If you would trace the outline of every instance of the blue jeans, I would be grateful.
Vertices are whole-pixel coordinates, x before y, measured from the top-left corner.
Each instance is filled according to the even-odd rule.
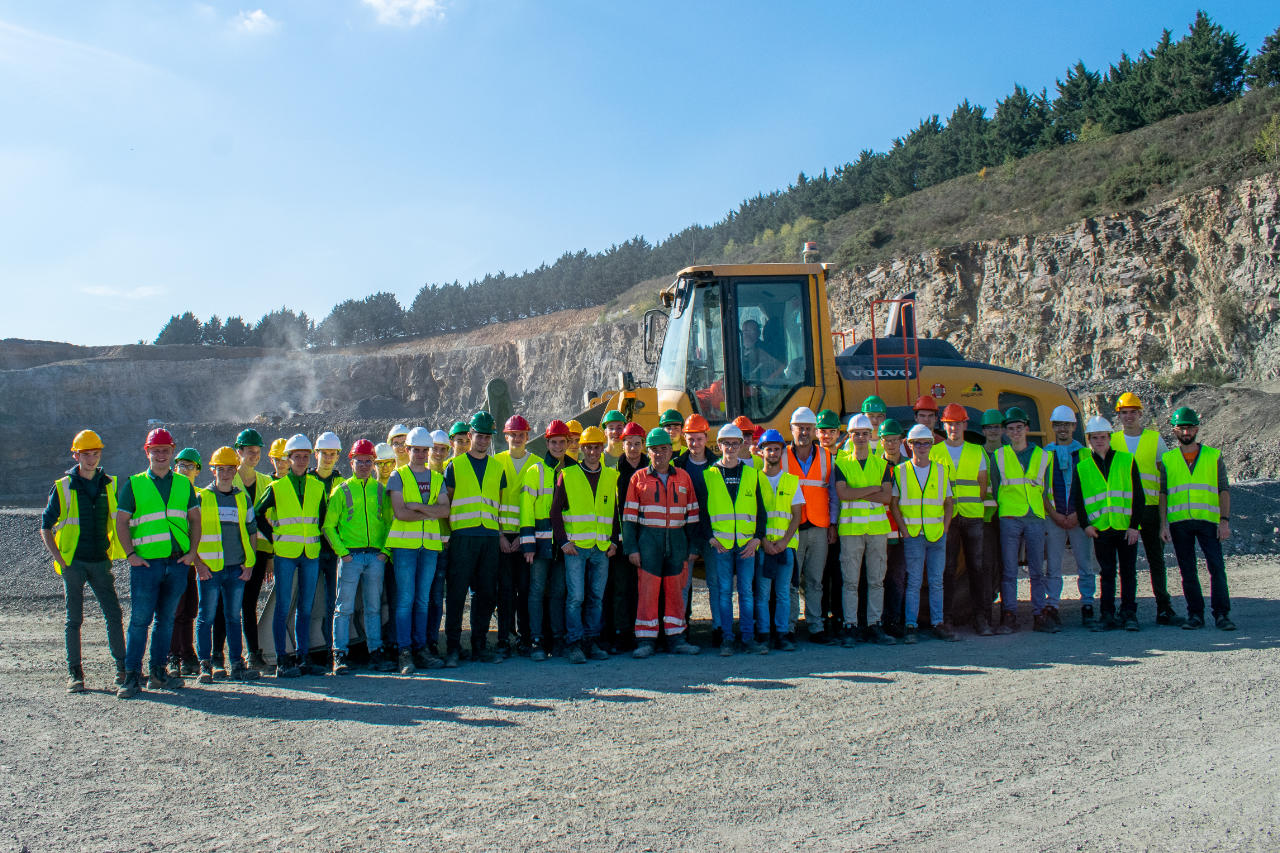
[[[1031,589],[1032,613],[1038,615],[1047,604],[1050,596],[1044,570],[1045,540],[1045,520],[1031,514],[1021,517],[1000,517],[1000,532],[1003,569],[1001,584],[1001,607],[1004,612],[1016,613],[1019,543],[1024,541]],[[1057,587],[1060,596],[1061,580],[1059,576]]]
[[[319,571],[319,559],[302,556],[292,558],[282,557],[277,554],[274,559],[276,594],[272,628],[277,660],[282,660],[286,650],[288,613],[295,579],[297,583],[297,602],[294,627],[295,650],[300,659],[309,653],[311,614]]]
[[[930,542],[922,532],[919,536],[903,536],[904,555],[906,566],[907,584],[905,594],[905,621],[908,628],[916,628],[918,620],[921,584],[927,575],[928,587],[928,599],[931,619],[936,623],[943,622],[944,599],[945,535],[934,542]]]
[[[1095,598],[1098,568],[1096,564],[1093,542],[1085,533],[1083,527],[1078,526],[1069,530],[1062,528],[1048,519],[1045,523],[1046,539],[1046,571],[1048,586],[1049,606],[1059,607],[1063,582],[1061,569],[1064,551],[1069,540],[1077,568],[1077,584],[1082,605],[1093,606]]]
[[[350,636],[350,622],[354,611],[357,589],[362,588],[364,627],[368,651],[372,653],[381,649],[381,604],[384,564],[377,552],[373,551],[350,552],[350,562],[339,558],[336,575],[337,597],[334,612],[332,630],[333,651],[344,653],[348,651]]]
[[[589,641],[598,637],[602,631],[603,613],[603,597],[608,577],[608,561],[607,552],[592,548],[578,547],[575,555],[564,555],[566,592],[565,615],[565,639],[567,643],[577,643],[585,639]]]
[[[176,609],[187,587],[188,567],[172,559],[152,559],[147,560],[148,566],[130,567],[131,612],[126,641],[125,665],[128,671],[140,672],[146,647],[148,631],[154,621],[154,629],[151,633],[151,668],[165,667],[172,638]]]
[[[394,609],[394,618],[398,647],[403,651],[424,649],[427,642],[428,622],[432,585],[436,571],[439,552],[424,548],[394,548],[392,553],[396,587],[396,599]]]
[[[756,553],[753,597],[754,607],[754,627],[760,636],[764,637],[770,624],[769,613],[770,597],[776,589],[777,594],[772,623],[774,632],[780,636],[788,634],[790,618],[790,601],[789,588],[794,568],[794,549],[788,548],[778,555],[767,555],[761,547]]]
[[[241,612],[245,583],[240,577],[243,570],[243,565],[233,565],[212,573],[208,580],[198,580],[198,614],[195,626],[197,658],[201,661],[212,661],[212,633],[219,602],[221,600],[226,627],[226,638],[231,661],[238,661],[243,655],[243,639],[241,633]]]
[[[755,572],[754,557],[743,557],[741,546],[736,546],[725,553],[721,553],[709,545],[706,551],[709,569],[716,575],[719,599],[713,602],[719,612],[719,626],[724,633],[724,642],[732,642],[734,578],[736,572],[739,610],[739,631],[742,643],[751,643],[754,638],[754,617],[753,588]]]

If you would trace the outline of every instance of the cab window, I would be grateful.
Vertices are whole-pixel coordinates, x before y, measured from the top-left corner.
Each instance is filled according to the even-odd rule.
[[[813,385],[813,368],[809,346],[809,325],[806,280],[779,281],[740,283],[736,291],[739,352],[743,413],[754,421],[768,420],[776,414],[799,388]]]

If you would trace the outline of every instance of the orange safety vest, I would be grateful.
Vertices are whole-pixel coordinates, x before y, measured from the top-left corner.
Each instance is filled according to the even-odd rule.
[[[804,501],[802,512],[802,523],[807,522],[819,527],[829,527],[831,522],[830,498],[827,483],[832,468],[830,452],[815,443],[814,450],[818,458],[812,461],[807,474],[800,464],[791,445],[787,445],[786,462],[786,471],[799,479]]]

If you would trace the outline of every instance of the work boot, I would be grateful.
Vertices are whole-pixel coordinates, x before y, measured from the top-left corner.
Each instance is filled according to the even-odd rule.
[[[214,680],[212,662],[208,660],[198,662],[198,675],[196,681],[200,684],[212,684]]]
[[[758,637],[749,644],[748,651],[753,654],[762,655],[769,655],[770,648],[769,643],[762,638]]]
[[[1060,632],[1063,626],[1058,607],[1050,606],[1045,608],[1045,614],[1055,629],[1054,633]]]
[[[411,675],[415,673],[415,665],[412,652],[407,649],[402,649],[399,654],[398,661],[398,668],[401,675]]]
[[[275,669],[275,678],[296,678],[301,676],[301,671],[294,657],[290,655],[280,654],[277,657],[277,663]]]
[[[85,681],[82,666],[70,666],[66,690],[69,693],[82,693],[85,689]]]
[[[1055,633],[1052,623],[1047,614],[1041,613],[1039,614],[1033,614],[1033,632]]]
[[[946,622],[933,625],[931,630],[932,636],[939,640],[950,642],[956,642],[959,638]]]
[[[1000,625],[995,629],[995,633],[999,635],[1008,635],[1016,632],[1018,628],[1018,623],[1016,614],[1011,611],[1003,611]]]
[[[655,649],[655,645],[653,639],[639,639],[636,649],[632,653],[632,657],[636,659],[643,659],[651,657],[654,653]]]
[[[260,673],[267,670],[268,666],[262,653],[260,650],[250,652],[248,663],[249,668],[255,669]]]
[[[182,660],[180,656],[174,655],[170,655],[167,662],[167,670],[169,674],[175,677],[182,677]]]
[[[880,623],[875,623],[869,627],[868,632],[870,642],[882,645],[896,645],[896,639],[887,634]]]
[[[228,672],[225,655],[219,652],[212,660],[212,675],[215,680],[224,680],[228,678]]]
[[[1099,619],[1094,620],[1089,627],[1091,632],[1101,632],[1114,629],[1120,627],[1113,613],[1108,613],[1104,612]]]
[[[1182,625],[1185,620],[1174,612],[1171,608],[1158,611],[1156,621],[1158,625],[1178,627]]]
[[[487,646],[473,646],[471,656],[471,660],[484,663],[501,663],[504,659],[498,652],[490,648]]]
[[[351,669],[347,661],[347,653],[342,651],[335,651],[332,656],[333,660],[332,664],[331,673],[336,676],[351,674]]]
[[[850,625],[844,625],[842,635],[840,641],[840,645],[844,648],[854,648],[857,643],[857,630],[856,626]]]
[[[719,648],[718,653],[720,657],[728,657],[733,656],[735,650],[734,647],[734,640],[730,637],[725,637]]]
[[[572,664],[586,664],[587,658],[583,651],[580,643],[576,642],[569,645],[568,654],[568,661]]]
[[[1135,613],[1126,613],[1123,617],[1123,621],[1122,625],[1124,630],[1132,632],[1140,631],[1140,626]]]
[[[184,687],[185,683],[181,675],[176,676],[169,672],[162,666],[152,668],[149,674],[147,685],[147,689],[163,689],[176,690]]]
[[[503,641],[505,642],[498,643],[495,648],[495,653],[499,655],[504,660],[511,658],[513,655],[512,649],[509,642]]]
[[[199,671],[199,660],[194,656],[182,657],[180,668],[179,675],[188,677],[197,675]]]
[[[373,655],[372,662],[373,669],[378,672],[394,672],[397,667],[397,657],[392,655],[389,649],[384,648],[376,649]]]
[[[444,668],[457,668],[460,663],[460,650],[455,648],[451,649],[448,649],[444,660]]]
[[[126,675],[125,665],[123,661],[116,661],[116,672],[115,685],[118,687],[124,683]]]
[[[1229,632],[1233,632],[1237,630],[1235,624],[1230,620],[1228,615],[1226,613],[1215,616],[1215,626],[1220,630]]]
[[[977,636],[984,637],[989,637],[995,635],[989,621],[988,614],[980,612],[976,617],[974,626]]]
[[[531,642],[529,656],[531,661],[538,662],[545,662],[548,658],[548,654],[544,648],[541,640],[536,639]]]
[[[697,655],[701,651],[700,647],[689,642],[684,632],[669,638],[669,652],[674,654],[689,655]],[[727,644],[731,641],[726,637],[724,642]]]
[[[604,649],[595,641],[589,641],[587,648],[587,654],[590,659],[598,661],[609,660],[609,653]]]
[[[1090,605],[1083,605],[1081,609],[1081,614],[1083,627],[1092,630],[1096,622],[1094,614],[1094,608]]]
[[[1193,614],[1185,620],[1181,626],[1182,629],[1187,630],[1197,630],[1203,628],[1205,625],[1205,621],[1202,615]]]
[[[798,647],[795,637],[793,633],[788,632],[780,637],[778,643],[779,651],[790,652],[796,651]]]
[[[116,697],[119,699],[128,699],[137,695],[141,688],[141,674],[137,671],[126,671],[125,676],[121,684],[116,691]]]
[[[836,638],[824,631],[821,630],[809,633],[809,638],[810,642],[819,645],[829,646],[834,645],[838,642]]]
[[[914,644],[918,643],[917,630],[916,626],[908,626],[905,628],[903,642],[905,644]]]
[[[260,671],[248,667],[243,657],[241,658],[232,660],[230,670],[228,674],[228,679],[237,682],[242,682],[260,679]]]
[[[714,648],[720,648],[724,639],[724,633],[722,628],[717,627],[713,629],[711,639],[711,646]]]

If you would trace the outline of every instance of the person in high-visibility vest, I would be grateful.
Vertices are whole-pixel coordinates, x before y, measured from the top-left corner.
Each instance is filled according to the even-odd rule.
[[[610,578],[606,588],[606,607],[612,610],[612,618],[605,621],[613,626],[613,636],[605,638],[612,641],[611,654],[636,650],[637,644],[636,629],[639,591],[639,577],[637,569],[622,548],[622,533],[620,527],[617,539],[619,550],[610,560]],[[622,433],[622,454],[614,467],[618,470],[618,507],[624,506],[630,481],[637,472],[644,470],[651,464],[645,452],[646,431],[634,420],[624,425]],[[694,461],[690,452],[684,455],[686,466]],[[694,477],[689,468],[683,468],[692,482]],[[714,458],[708,449],[703,461]],[[672,468],[678,467],[674,458],[671,463]],[[686,586],[686,601],[689,601],[689,590]],[[692,586],[692,567],[688,586]],[[698,481],[694,483],[695,495],[698,488]],[[705,431],[702,437],[705,444]]]
[[[116,538],[114,523],[118,482],[99,467],[104,445],[96,431],[85,429],[76,434],[71,444],[71,452],[76,464],[54,483],[41,519],[41,538],[64,585],[66,617],[65,630],[66,661],[68,670],[67,691],[75,694],[86,690],[81,651],[81,629],[83,618],[84,586],[88,584],[98,602],[105,621],[109,648],[116,665],[116,687],[123,683],[125,675],[125,644],[121,608],[115,588],[111,561],[125,556]]]
[[[897,466],[890,506],[903,536],[907,579],[905,599],[905,644],[916,643],[921,583],[927,580],[932,635],[941,640],[954,641],[959,638],[943,621],[943,587],[942,578],[945,562],[945,541],[954,511],[953,491],[946,467],[929,459],[934,437],[932,430],[923,424],[915,424],[907,434],[907,444],[912,457]]]
[[[605,413],[601,421],[601,427],[606,435],[606,444],[604,453],[602,457],[602,464],[616,469],[617,462],[624,454],[623,438],[622,433],[627,422],[626,414],[617,409],[611,409]]]
[[[1151,585],[1156,604],[1156,621],[1157,625],[1180,626],[1184,620],[1174,612],[1168,586],[1163,541],[1160,534],[1159,497],[1160,493],[1160,467],[1162,459],[1169,449],[1159,431],[1142,426],[1143,405],[1139,397],[1131,392],[1125,392],[1118,398],[1115,408],[1122,429],[1113,433],[1111,440],[1113,449],[1127,452],[1134,457],[1142,479],[1146,505],[1142,508],[1141,540],[1148,565]]]
[[[1130,632],[1139,630],[1136,599],[1136,560],[1142,509],[1145,503],[1140,474],[1132,456],[1125,451],[1117,451],[1111,445],[1112,425],[1104,418],[1095,415],[1088,420],[1085,431],[1089,450],[1080,452],[1072,485],[1073,504],[1078,523],[1093,544],[1093,551],[1101,570],[1100,618],[1089,628],[1094,631],[1114,630],[1122,627]],[[1120,609],[1117,615],[1115,600],[1118,572],[1120,589]]]
[[[1205,558],[1211,585],[1211,610],[1217,629],[1234,632],[1237,628],[1230,618],[1230,598],[1221,544],[1230,537],[1230,496],[1227,472],[1219,450],[1198,443],[1199,415],[1190,407],[1180,407],[1170,418],[1180,446],[1163,454],[1162,462],[1159,509],[1162,527],[1162,540],[1173,544],[1181,575],[1188,616],[1182,627],[1191,630],[1203,628],[1205,604],[1197,569],[1195,549],[1198,544]]]
[[[982,412],[981,429],[985,440],[983,449],[987,459],[988,483],[984,496],[983,553],[982,564],[989,593],[986,604],[989,612],[990,605],[997,602],[1001,586],[1002,560],[1000,548],[999,519],[994,491],[991,485],[989,472],[994,465],[994,454],[1006,443],[1003,422],[1003,413],[997,409],[989,409]],[[993,626],[1001,623],[998,617],[993,621]]]
[[[198,674],[198,660],[195,647],[195,623],[199,612],[198,601],[198,585],[194,564],[189,569],[186,589],[176,609],[168,661],[169,673],[174,677],[194,676]],[[174,458],[173,471],[190,481],[195,488],[198,475],[202,472],[202,459],[196,448],[188,447],[179,451]],[[197,499],[201,490],[196,486]]]
[[[407,438],[409,431],[409,427],[398,423],[389,430],[386,440],[393,450],[395,463],[393,469],[410,464],[410,455],[407,445]]]
[[[1097,569],[1090,541],[1076,519],[1076,507],[1073,503],[1075,471],[1080,455],[1088,453],[1088,449],[1074,438],[1077,421],[1076,412],[1068,406],[1058,405],[1050,414],[1050,424],[1055,440],[1043,446],[1050,459],[1050,476],[1046,485],[1051,498],[1046,523],[1046,573],[1049,578],[1061,577],[1064,555],[1069,541],[1076,569],[1083,627],[1091,629],[1096,621],[1094,606],[1097,582]]]
[[[563,642],[565,631],[565,599],[564,552],[554,546],[550,511],[556,483],[563,465],[574,463],[565,456],[569,439],[569,429],[563,421],[553,419],[543,432],[548,453],[525,468],[523,488],[521,492],[521,549],[529,569],[530,660],[544,663]]]
[[[195,626],[196,651],[199,662],[197,681],[203,684],[212,684],[215,675],[213,650],[214,618],[220,606],[224,617],[231,664],[225,676],[234,681],[258,679],[259,672],[248,667],[244,659],[240,623],[245,582],[251,577],[256,555],[253,542],[257,535],[253,517],[253,506],[244,490],[234,485],[241,459],[232,447],[218,448],[210,459],[214,479],[208,488],[199,490],[202,530],[195,566],[198,592],[198,614]]]
[[[760,476],[766,515],[765,538],[756,554],[756,561],[753,594],[755,609],[755,629],[761,637],[770,636],[770,647],[783,651],[794,651],[798,648],[790,628],[790,599],[789,588],[795,565],[796,534],[802,519],[804,496],[796,476],[785,471],[782,465],[787,443],[780,432],[771,429],[764,432],[759,442],[763,453],[764,463]]]
[[[859,609],[859,589],[865,562],[867,592],[866,613],[868,639],[884,644],[892,644],[894,639],[884,632],[882,622],[888,538],[890,527],[887,507],[892,497],[892,479],[888,465],[883,458],[871,454],[872,424],[865,414],[857,414],[848,421],[853,450],[836,458],[835,484],[840,503],[837,525],[840,540],[840,564],[844,618],[842,645],[851,649],[860,637],[857,616]]]
[[[823,573],[821,608],[824,622],[824,631],[844,643],[851,642],[845,626],[851,624],[856,626],[860,623],[859,615],[865,619],[866,600],[865,595],[852,597],[862,612],[846,616],[844,609],[843,572],[841,561],[842,541],[835,518],[838,514],[837,504],[832,502],[832,526],[837,526],[837,536],[829,543]],[[844,427],[835,411],[831,409],[822,409],[816,414],[815,436],[816,444],[827,451],[833,463],[832,474],[834,482],[839,477],[835,462],[844,450],[846,438]],[[859,585],[865,591],[866,579],[862,578]],[[856,642],[856,630],[852,638]]]
[[[982,570],[984,519],[983,500],[988,487],[987,458],[981,446],[965,441],[965,435],[968,425],[968,414],[963,406],[953,403],[946,406],[941,415],[945,440],[933,444],[930,458],[946,467],[954,491],[955,513],[947,538],[944,578],[944,603],[943,620],[952,630],[958,621],[955,610],[960,551],[964,551],[966,584],[968,588],[974,630],[980,636],[990,636],[994,633],[990,623],[991,589],[988,576]]]
[[[717,574],[719,600],[711,603],[719,609],[719,620],[723,633],[720,656],[732,656],[735,648],[732,629],[735,574],[737,579],[739,640],[744,650],[758,654],[768,654],[767,627],[755,625],[754,587],[756,554],[766,535],[767,515],[759,471],[738,458],[743,446],[743,431],[733,423],[719,428],[716,439],[722,457],[703,472],[706,504],[701,523],[701,533],[709,547],[706,551],[708,571]]]
[[[471,445],[469,427],[467,421],[456,421],[450,428],[448,432],[452,453],[452,458],[456,459],[468,453]]]
[[[905,610],[906,566],[902,534],[894,515],[890,511],[886,548],[886,567],[882,616],[882,622],[885,632],[888,636],[900,639],[905,636]],[[884,418],[876,432],[880,440],[871,454],[885,460],[892,484],[896,481],[896,467],[905,459],[902,446],[906,431],[897,419]]]
[[[791,598],[791,618],[793,629],[798,620],[802,590],[805,622],[810,642],[832,646],[839,640],[826,631],[822,610],[822,583],[828,548],[837,538],[837,529],[832,523],[832,507],[839,503],[834,490],[833,461],[829,452],[815,441],[816,416],[810,408],[801,406],[792,412],[790,424],[793,439],[784,458],[785,469],[799,478],[805,500],[796,556],[797,570]]]
[[[125,677],[116,694],[120,699],[131,698],[141,690],[141,670],[148,634],[151,628],[151,652],[147,689],[183,687],[182,678],[168,675],[165,664],[172,637],[175,610],[187,586],[188,569],[195,561],[202,530],[197,493],[189,480],[169,470],[174,453],[173,437],[165,428],[150,431],[144,444],[150,467],[122,482],[117,492],[116,535],[130,565],[131,614],[126,637]]]
[[[268,453],[268,458],[272,468],[272,479],[278,479],[287,475],[289,468],[289,464],[285,454],[285,445],[288,443],[286,438],[281,437],[274,440],[270,446]]]
[[[329,539],[322,535],[320,543],[319,568],[316,591],[313,603],[313,622],[318,621],[325,650],[318,654],[322,657],[325,671],[331,670],[332,631],[334,612],[336,607],[338,558],[331,547]],[[331,491],[343,478],[337,467],[342,448],[341,439],[333,431],[323,431],[315,440],[311,473],[321,482],[323,489],[323,503],[327,504]],[[314,632],[309,627],[309,637]]]
[[[720,458],[708,444],[709,423],[703,415],[694,413],[685,420],[682,429],[686,450],[672,458],[672,467],[679,468],[689,474],[700,506],[705,506],[706,496],[704,472]],[[708,545],[703,537],[695,537],[689,542],[691,567],[695,558],[702,558],[708,594],[709,608],[712,615],[712,647],[720,648],[723,634],[719,619],[719,590],[716,572],[710,571],[707,557]],[[692,572],[691,568],[689,589],[686,593],[690,614],[692,609]],[[644,436],[643,430],[639,430],[635,449],[640,450]],[[625,557],[614,562],[629,566]],[[746,459],[743,464],[751,464]]]
[[[296,434],[286,441],[285,454],[290,466],[286,475],[274,481],[255,505],[255,519],[260,533],[272,540],[275,566],[274,610],[272,624],[272,638],[276,660],[274,676],[289,678],[311,673],[313,669],[308,660],[311,617],[319,574],[320,539],[326,505],[321,482],[308,469],[312,454],[312,444],[304,434]],[[295,649],[293,655],[287,652],[287,625],[295,582],[297,595],[293,637]]]
[[[867,415],[872,424],[873,437],[879,436],[881,427],[888,419],[887,406],[882,398],[877,395],[870,395],[864,399],[860,409],[861,413]],[[846,446],[846,452],[850,449]]]
[[[259,637],[259,622],[257,608],[262,586],[268,578],[273,577],[273,565],[271,545],[262,537],[256,537],[255,553],[250,576],[243,589],[241,622],[248,654],[248,666],[260,672],[266,668]],[[233,446],[241,464],[233,481],[236,487],[244,490],[251,506],[256,504],[257,500],[270,486],[272,476],[255,470],[261,459],[264,438],[254,429],[248,427],[237,435]]]
[[[443,629],[444,603],[444,590],[448,569],[449,547],[449,525],[446,517],[439,520],[442,539],[442,548],[437,557],[436,571],[432,581],[427,618],[427,652],[430,657],[440,657],[440,639]],[[433,444],[427,467],[444,477],[452,458],[452,448],[447,432],[438,429],[431,432]]]
[[[1061,595],[1061,577],[1046,578],[1044,565],[1045,521],[1052,498],[1048,486],[1050,458],[1042,449],[1028,442],[1029,416],[1017,406],[1008,408],[1004,417],[1004,427],[1010,442],[994,454],[995,469],[990,472],[999,514],[1003,568],[1001,587],[1002,620],[996,633],[1013,633],[1017,628],[1017,584],[1020,546],[1024,544],[1030,580],[1034,630],[1054,634],[1062,630],[1056,608],[1051,603]]]
[[[521,495],[525,470],[535,457],[526,449],[532,425],[522,416],[516,413],[504,423],[503,432],[509,448],[494,456],[503,465],[506,483],[499,508],[499,526],[504,535],[500,542],[499,567],[499,592],[497,604],[497,635],[496,651],[506,658],[514,654],[529,655],[531,641],[528,604],[529,584],[529,567],[521,552],[519,543]]]

